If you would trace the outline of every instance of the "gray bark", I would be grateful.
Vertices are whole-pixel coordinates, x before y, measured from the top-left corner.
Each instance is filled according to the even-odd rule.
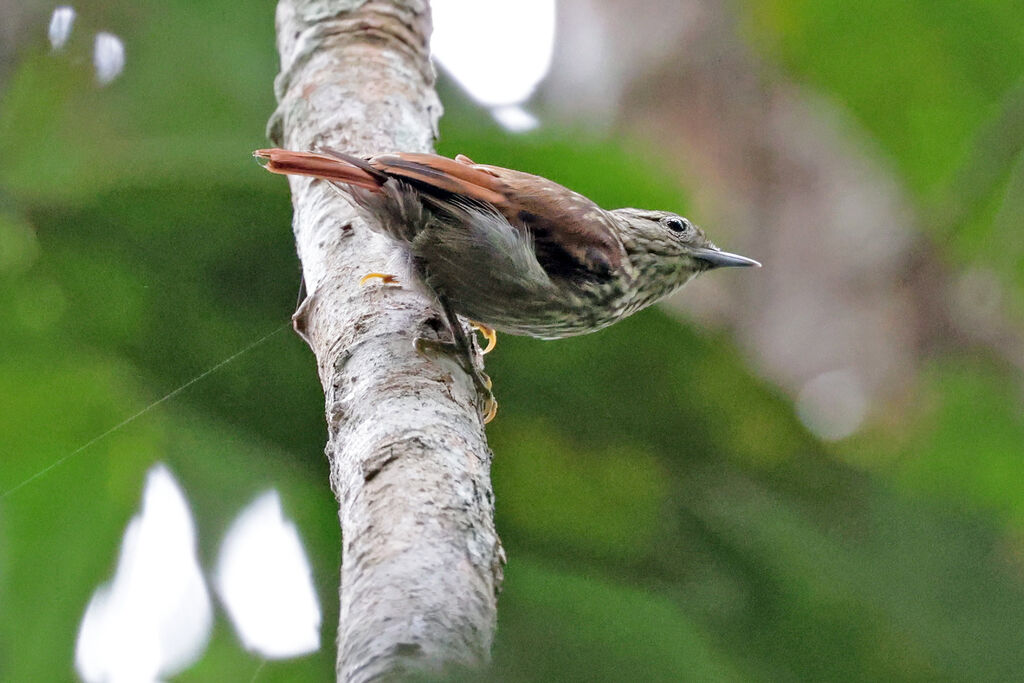
[[[360,288],[358,278],[370,271],[386,272],[394,247],[367,229],[348,202],[324,182],[290,176],[297,248],[309,294],[295,315],[296,328],[314,350],[325,395],[331,482],[339,501],[343,545],[337,671],[339,681],[369,681],[410,671],[438,671],[447,665],[479,666],[488,660],[496,619],[496,598],[502,579],[503,552],[494,527],[489,452],[472,381],[455,363],[443,358],[424,358],[414,350],[415,337],[437,338],[437,314],[423,297],[410,289],[372,282]],[[267,129],[275,144],[300,151],[326,145],[361,155],[391,151],[431,151],[441,107],[433,88],[433,70],[428,57],[429,5],[425,0],[281,0],[276,12],[281,72],[275,84],[279,105]]]

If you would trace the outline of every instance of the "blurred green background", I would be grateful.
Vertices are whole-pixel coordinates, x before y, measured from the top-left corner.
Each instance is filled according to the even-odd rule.
[[[796,418],[792,396],[761,377],[725,330],[709,331],[654,309],[595,335],[553,343],[504,336],[487,362],[502,409],[489,428],[499,529],[509,557],[494,657],[495,680],[1012,680],[1024,669],[1024,396],[1019,371],[988,349],[964,344],[931,349],[916,374],[912,400],[838,444],[820,442]],[[50,6],[33,5],[0,73],[0,487],[8,490],[287,321],[299,287],[286,184],[252,163],[274,101],[273,3],[96,1],[78,4],[79,21],[66,52],[52,55],[45,38]],[[123,527],[138,508],[144,472],[166,461],[185,489],[196,517],[202,561],[209,568],[230,519],[259,491],[276,486],[310,553],[324,617],[321,652],[263,666],[257,680],[328,680],[333,674],[340,542],[324,456],[323,403],[311,353],[290,331],[279,331],[257,347],[0,501],[0,680],[71,680],[76,632],[91,592],[113,572]],[[966,204],[921,225],[921,237],[954,272],[969,258],[988,262],[1017,312],[1024,297],[1023,225],[1000,226],[998,206],[1021,198],[1020,127],[998,140],[996,169],[973,162],[969,143],[1014,109],[1024,71],[1024,5],[1014,2],[745,0],[734,4],[751,50],[770,67],[764,78],[790,78],[849,111],[892,166],[917,210],[929,217],[946,210],[950,188],[964,187]],[[634,151],[618,136],[551,122],[522,136],[506,132],[444,77],[440,153],[528,169],[557,179],[605,204],[687,210],[687,187],[664,174],[653,145]],[[261,663],[242,649],[221,613],[208,651],[180,680],[247,680]],[[125,73],[108,87],[96,87],[88,57],[90,35],[100,28],[117,32],[128,46]]]

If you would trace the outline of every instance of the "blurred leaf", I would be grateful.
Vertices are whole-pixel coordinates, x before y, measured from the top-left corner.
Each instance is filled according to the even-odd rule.
[[[666,474],[652,456],[635,447],[610,445],[602,450],[578,451],[545,424],[520,419],[511,426],[517,436],[506,436],[516,444],[507,450],[508,455],[496,459],[493,477],[496,483],[496,495],[501,502],[503,521],[516,527],[521,533],[536,537],[541,542],[598,556],[621,556],[624,560],[645,553],[657,539],[659,519],[667,500]]]
[[[975,130],[991,116],[1004,93],[1024,76],[1024,27],[1020,5],[1002,0],[980,0],[970,3],[947,0],[909,0],[897,3],[874,0],[858,3],[799,0],[745,0],[745,27],[755,43],[811,85],[840,99],[881,142],[914,190],[925,195],[951,176]]]
[[[1024,529],[1024,401],[1019,386],[1005,382],[1005,377],[999,369],[978,361],[963,358],[934,364],[923,377],[922,402],[928,409],[914,432],[915,437],[903,450],[903,457],[897,461],[897,480],[916,491],[929,493],[940,499],[956,501],[966,498],[972,506],[993,511],[1018,529]]]
[[[719,646],[668,601],[658,595],[608,581],[599,577],[560,570],[522,555],[508,565],[507,595],[502,605],[494,666],[497,680],[564,680],[573,673],[589,681],[737,681],[747,679]]]

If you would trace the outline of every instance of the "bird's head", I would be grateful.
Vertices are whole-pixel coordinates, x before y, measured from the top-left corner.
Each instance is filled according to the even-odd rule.
[[[635,269],[637,278],[646,282],[654,291],[649,292],[649,299],[655,300],[680,287],[698,273],[719,267],[750,266],[760,267],[761,263],[749,258],[723,251],[709,240],[701,229],[686,218],[670,212],[624,208],[612,211],[620,227],[619,233],[631,263]]]

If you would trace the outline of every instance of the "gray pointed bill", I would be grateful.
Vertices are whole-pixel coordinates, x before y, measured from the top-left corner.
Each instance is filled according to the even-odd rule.
[[[715,249],[707,248],[694,248],[691,253],[694,257],[707,263],[709,268],[730,267],[761,267],[761,263],[755,260],[739,255]]]

